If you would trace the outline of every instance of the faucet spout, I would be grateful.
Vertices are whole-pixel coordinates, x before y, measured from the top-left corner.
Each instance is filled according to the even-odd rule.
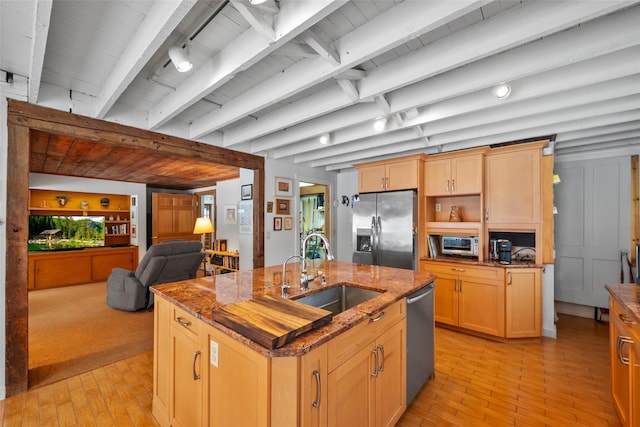
[[[281,296],[284,298],[288,297],[288,292],[289,286],[286,279],[286,265],[291,259],[298,258],[302,261],[302,275],[306,277],[306,261],[304,257],[297,255],[292,255],[287,258],[284,262],[282,268],[282,277],[281,292]]]
[[[326,258],[328,262],[334,259],[330,247],[330,245],[327,239],[323,234],[319,233],[310,233],[303,239],[301,247],[302,255],[305,260],[303,264],[303,268],[301,284],[301,290],[308,290],[309,286],[308,282],[315,279],[315,276],[306,274],[306,260],[307,246],[308,242],[312,237],[316,237],[321,239],[324,245],[327,254]]]

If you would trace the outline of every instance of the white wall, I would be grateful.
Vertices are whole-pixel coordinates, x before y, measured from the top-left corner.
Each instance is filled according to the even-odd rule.
[[[137,220],[131,224],[137,223],[137,239],[139,250],[139,260],[143,257],[146,251],[147,230],[146,206],[147,202],[146,197],[146,185],[116,181],[71,177],[56,175],[33,173],[29,173],[29,188],[51,190],[64,190],[69,191],[114,194],[137,195]]]
[[[265,250],[264,265],[268,266],[281,264],[291,255],[300,254],[299,241],[299,227],[298,214],[300,207],[299,182],[303,181],[326,185],[330,187],[331,200],[324,203],[331,203],[331,207],[335,210],[337,189],[337,173],[323,171],[295,165],[284,161],[265,159],[265,204],[264,208],[265,216]],[[273,216],[283,216],[275,214],[275,205],[272,213],[267,213],[266,203],[275,201],[274,191],[275,177],[279,177],[292,179],[293,185],[293,193],[290,206],[294,226],[292,230],[273,231]],[[328,236],[333,250],[336,246],[338,240],[336,215],[331,215],[331,236]]]
[[[232,206],[237,208],[240,197],[240,189],[241,185],[239,179],[237,179],[218,182],[216,189],[216,214],[217,218],[216,223],[216,239],[227,239],[227,251],[233,251],[240,250],[240,244],[238,236],[238,223],[232,224],[225,223],[225,206]],[[242,259],[244,254],[240,253]],[[237,211],[236,218],[237,220]]]
[[[358,193],[358,171],[354,169],[349,171],[339,174],[338,179],[338,195],[339,204],[337,208],[338,213],[337,218],[338,223],[337,228],[338,237],[337,250],[338,254],[337,259],[348,262],[352,262],[353,245],[352,232],[352,220],[353,216],[352,207],[352,196]],[[347,197],[348,205],[343,204],[342,196]]]

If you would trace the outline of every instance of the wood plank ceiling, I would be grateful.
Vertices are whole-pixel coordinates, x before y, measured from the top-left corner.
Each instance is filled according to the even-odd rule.
[[[217,182],[239,177],[239,168],[192,159],[183,159],[145,150],[120,147],[108,144],[51,134],[39,131],[32,131],[30,147],[30,172],[129,182],[145,183],[150,187],[184,190],[214,186]]]
[[[79,114],[327,171],[350,170],[355,163],[414,153],[436,153],[555,134],[557,154],[623,149],[640,141],[640,0],[574,1],[467,0],[449,1],[405,0],[225,0],[120,0],[106,1],[64,0],[29,2],[6,0],[0,2],[0,79],[4,92],[21,100]],[[198,175],[201,165],[166,165],[166,159],[152,158],[160,163],[156,169],[126,170],[123,176],[149,180],[160,171]],[[190,72],[178,73],[166,54],[171,46],[184,47],[194,65]],[[84,168],[88,159],[75,164],[82,142],[74,141],[68,156],[62,156],[55,170],[66,173]],[[119,161],[133,168],[132,154],[114,151],[103,162]],[[494,94],[495,85],[506,82],[512,87],[510,97],[500,100]],[[379,117],[387,120],[383,130],[375,131],[371,123]],[[38,170],[52,170],[53,165],[41,164]],[[318,142],[321,135],[328,137],[325,145]]]

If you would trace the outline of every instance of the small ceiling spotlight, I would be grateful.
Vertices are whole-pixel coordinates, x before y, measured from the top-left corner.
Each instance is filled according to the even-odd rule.
[[[494,89],[494,93],[497,98],[501,100],[505,99],[509,96],[511,92],[511,88],[508,84],[504,83],[497,85]]]
[[[178,46],[172,46],[168,52],[171,61],[179,72],[186,72],[190,70],[194,66],[190,60],[186,51]]]
[[[330,140],[330,135],[329,133],[325,133],[319,136],[319,140],[320,144],[325,145],[329,144]]]
[[[383,116],[376,118],[373,124],[373,127],[375,131],[380,132],[384,130],[386,126],[387,122],[387,118]]]

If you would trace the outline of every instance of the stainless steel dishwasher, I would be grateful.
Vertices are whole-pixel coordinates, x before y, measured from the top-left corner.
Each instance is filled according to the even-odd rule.
[[[434,374],[434,291],[435,285],[431,283],[407,297],[406,301],[407,305],[406,317],[407,321],[406,356],[406,397],[407,405],[413,400],[426,382]]]

